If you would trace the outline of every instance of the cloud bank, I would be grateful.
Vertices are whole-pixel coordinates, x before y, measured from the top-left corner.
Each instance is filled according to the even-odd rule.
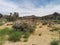
[[[52,0],[51,2],[51,0],[47,2],[47,0],[45,0],[45,4],[43,0],[34,0],[36,1],[32,0],[34,1],[30,0],[17,0],[19,1],[15,0],[11,1],[13,0],[0,0],[0,13],[9,14],[11,12],[19,12],[20,16],[26,16],[30,15],[43,16],[54,13],[55,12],[59,12],[60,14],[60,4],[57,2],[60,2],[59,0],[55,1],[57,0]],[[41,1],[41,2],[40,3],[40,1]],[[41,3],[42,3],[42,4],[41,5]]]

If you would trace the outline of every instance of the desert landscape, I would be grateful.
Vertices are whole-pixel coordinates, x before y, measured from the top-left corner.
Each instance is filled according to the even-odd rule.
[[[0,45],[60,45],[60,0],[0,0]]]
[[[0,20],[1,18],[0,23],[0,45],[59,45],[60,41],[59,43],[60,39],[60,19],[59,21],[60,16],[59,18],[60,14],[56,12],[52,14],[51,14],[48,16],[38,17],[33,15],[31,16],[19,17],[19,14],[15,12],[12,16],[10,12],[10,15],[8,16],[9,15],[5,15],[7,16],[0,14]],[[57,19],[57,17],[58,17],[58,18]],[[52,19],[51,20],[51,18],[52,18]]]

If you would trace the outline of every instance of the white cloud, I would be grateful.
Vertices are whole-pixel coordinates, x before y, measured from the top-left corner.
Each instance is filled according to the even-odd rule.
[[[22,7],[26,7],[24,8],[19,7],[19,4],[17,4],[13,2],[9,2],[5,0],[0,0],[0,12],[10,13],[11,12],[15,12],[15,11],[20,13],[20,16],[32,15],[41,16],[47,15],[52,13],[55,12],[60,12],[60,5],[57,5],[52,3],[45,5],[47,6],[42,6],[38,8],[35,7],[35,4],[32,3],[27,1],[23,1],[21,4]]]

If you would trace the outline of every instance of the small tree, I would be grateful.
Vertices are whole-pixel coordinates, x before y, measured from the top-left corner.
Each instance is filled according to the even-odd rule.
[[[13,17],[17,19],[19,18],[19,13],[18,12],[14,12]]]

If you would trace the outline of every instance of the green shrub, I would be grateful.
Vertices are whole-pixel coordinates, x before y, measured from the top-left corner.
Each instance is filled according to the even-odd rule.
[[[24,42],[27,42],[30,35],[29,31],[28,33],[27,31],[25,34],[24,32],[24,36],[23,39],[24,37]]]
[[[5,43],[6,37],[4,36],[0,36],[0,45],[3,45]]]
[[[31,33],[27,32],[24,34],[24,38],[27,39],[29,38],[30,34]]]
[[[53,22],[57,24],[60,24],[60,20],[54,20]]]
[[[60,43],[56,40],[53,40],[51,43],[51,45],[58,45]]]
[[[12,30],[8,28],[3,28],[5,29],[0,29],[0,45],[3,45],[6,39],[6,34],[7,36],[10,32],[11,35],[10,31],[12,31]]]
[[[7,33],[7,36],[10,32],[11,30],[12,32],[12,29],[6,28],[2,29],[0,31],[0,37],[2,35],[6,35]]]
[[[19,41],[22,36],[22,33],[20,32],[15,32],[11,34],[10,35],[8,40],[10,41],[14,41],[13,42]]]
[[[2,24],[4,23],[0,22],[0,26],[4,25]]]

